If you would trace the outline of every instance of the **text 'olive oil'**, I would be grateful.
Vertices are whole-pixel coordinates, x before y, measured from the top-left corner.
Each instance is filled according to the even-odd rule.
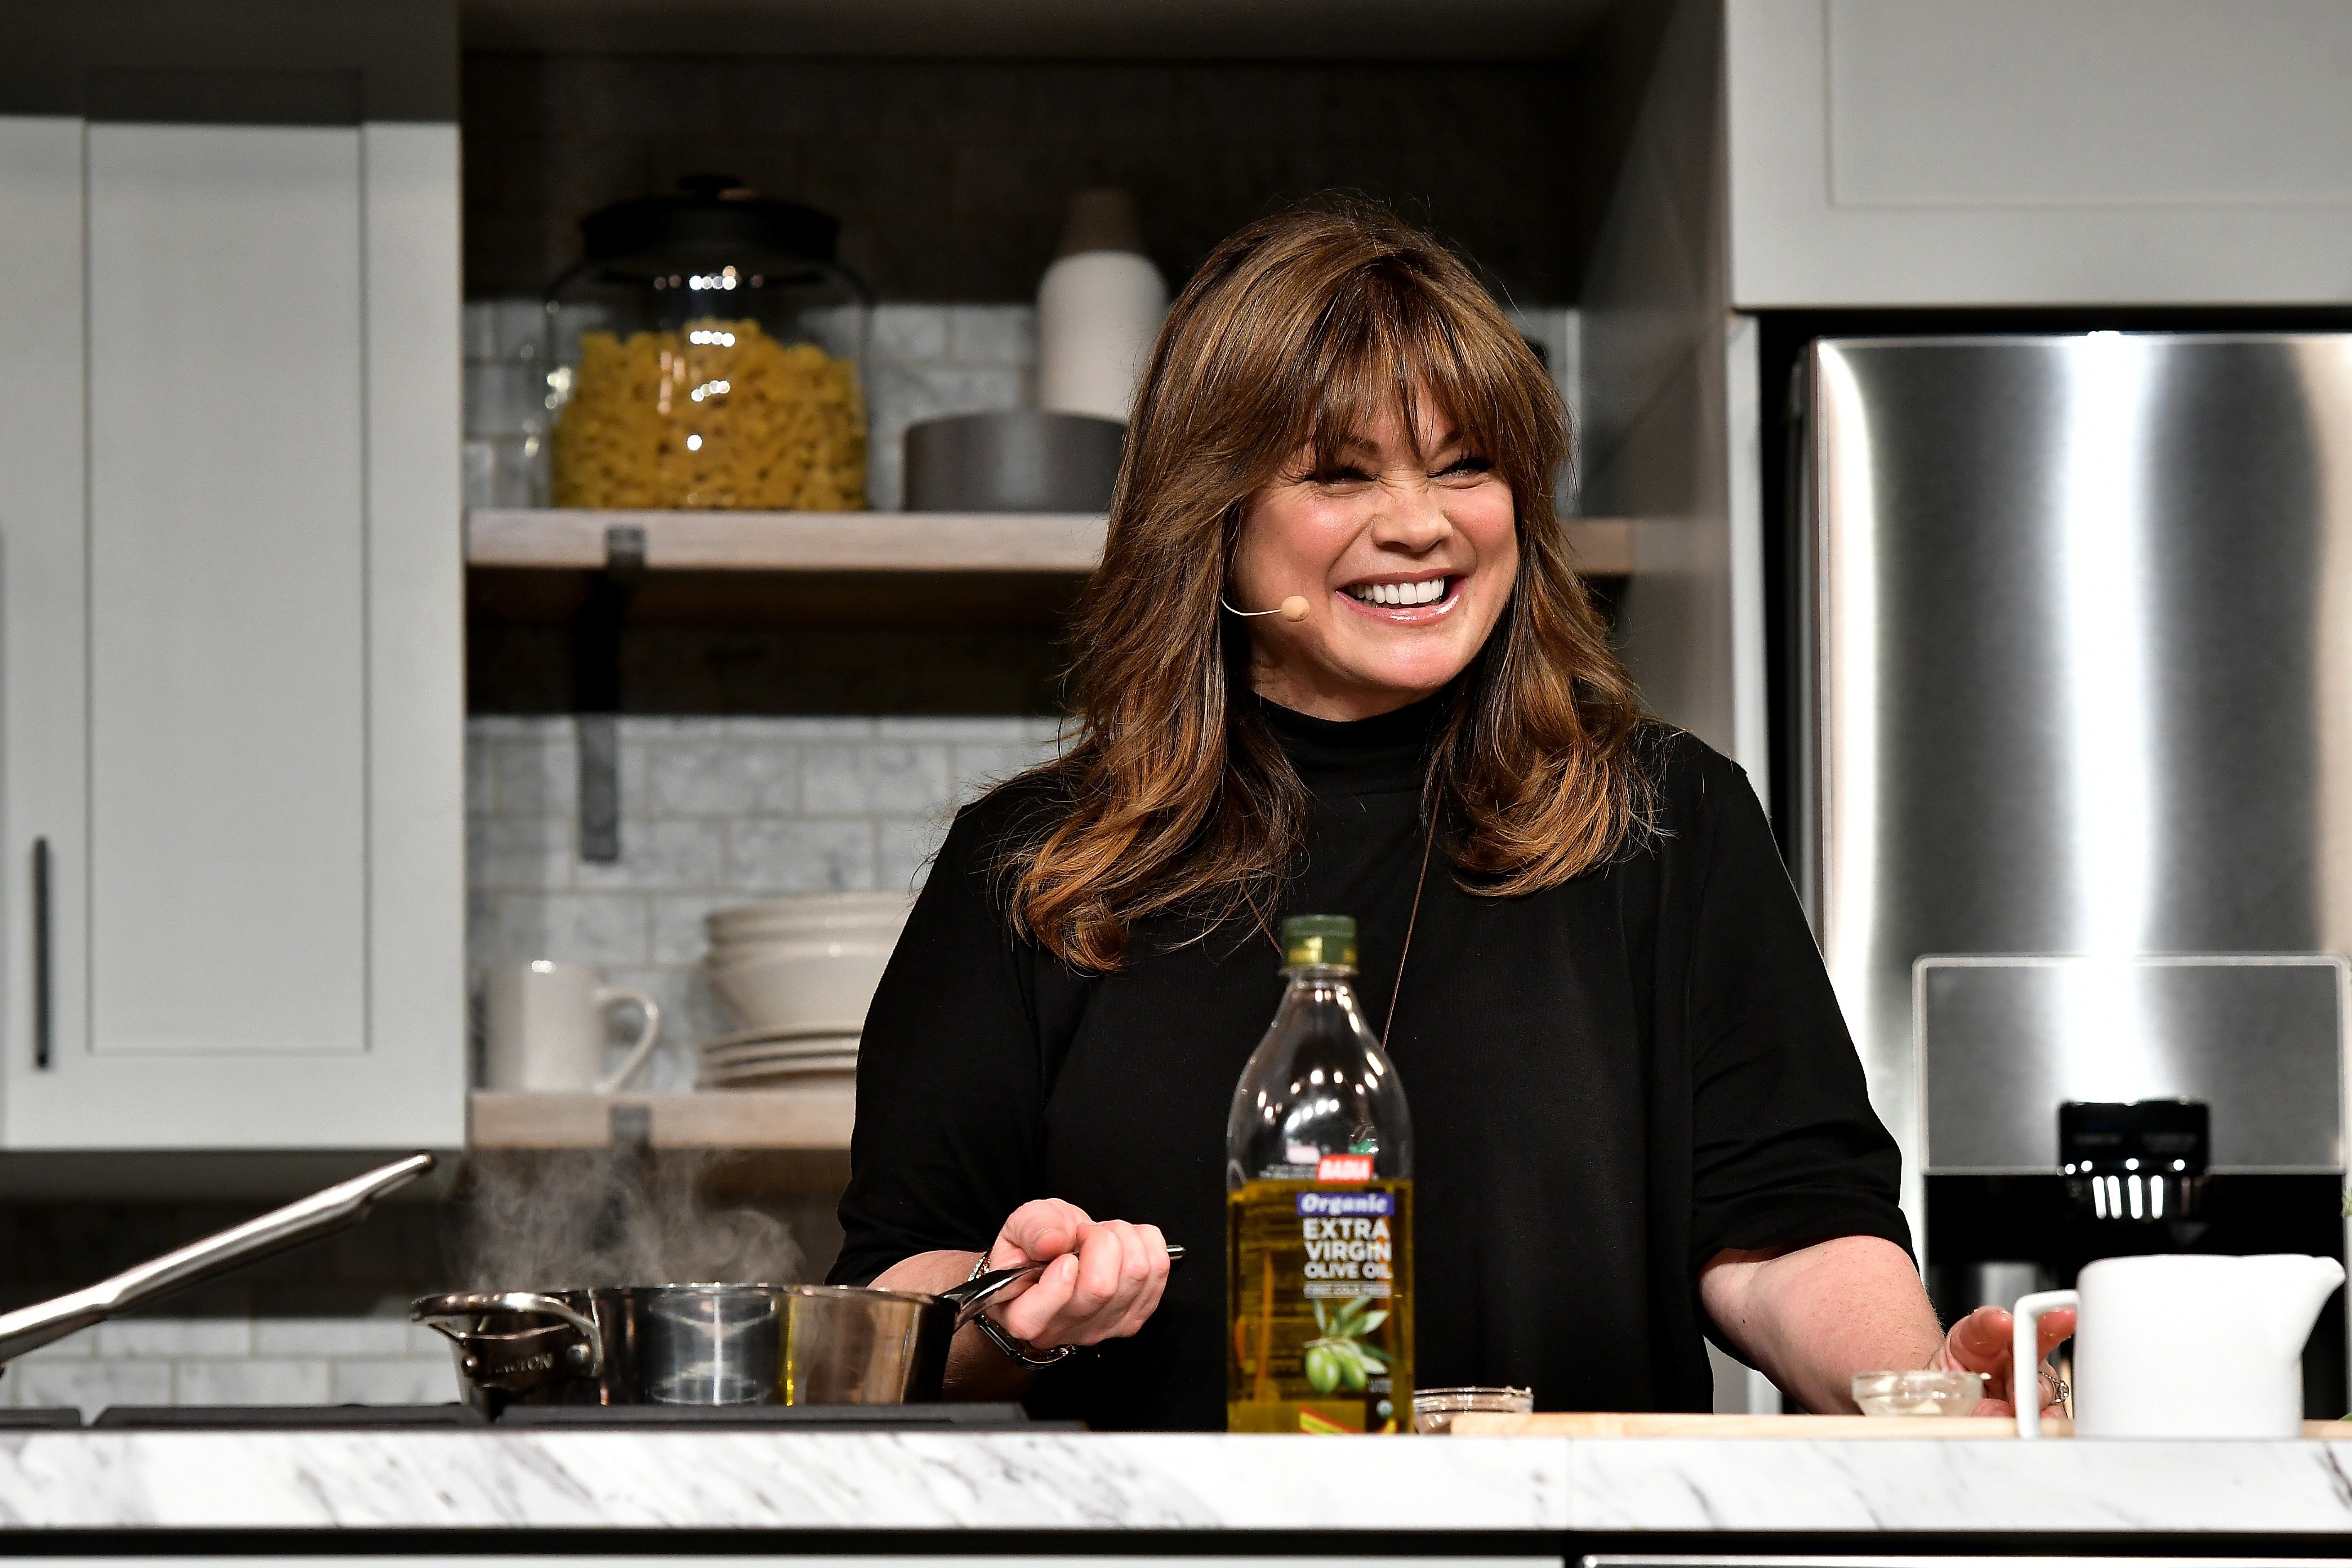
[[[1354,921],[1344,916],[1298,916],[1282,922],[1287,990],[1272,1025],[1245,1067],[1233,1104],[1228,1134],[1228,1430],[1327,1433],[1411,1431],[1413,1345],[1411,1123],[1398,1076],[1363,1020],[1352,985],[1356,955]]]

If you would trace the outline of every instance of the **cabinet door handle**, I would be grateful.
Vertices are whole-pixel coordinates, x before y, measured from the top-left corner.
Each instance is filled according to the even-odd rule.
[[[53,1014],[50,847],[47,837],[37,837],[34,842],[32,861],[33,898],[33,1010],[34,1067],[46,1071],[52,1066]]]

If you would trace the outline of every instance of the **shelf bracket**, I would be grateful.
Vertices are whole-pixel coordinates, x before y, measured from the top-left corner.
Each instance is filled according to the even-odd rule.
[[[646,571],[646,534],[642,527],[613,526],[605,531],[605,565],[591,584],[589,598],[575,626],[573,655],[578,781],[579,854],[585,863],[615,863],[621,857],[618,729],[622,630],[626,612]]]

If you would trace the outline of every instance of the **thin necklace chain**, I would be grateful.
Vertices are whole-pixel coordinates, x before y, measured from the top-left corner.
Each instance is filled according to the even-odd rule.
[[[1379,1044],[1385,1052],[1402,988],[1423,896],[1434,838],[1434,820],[1425,828],[1423,853],[1421,858],[1403,943],[1401,950],[1389,1008],[1385,1016]],[[1244,893],[1244,900],[1258,928],[1286,962],[1288,954],[1251,899]]]

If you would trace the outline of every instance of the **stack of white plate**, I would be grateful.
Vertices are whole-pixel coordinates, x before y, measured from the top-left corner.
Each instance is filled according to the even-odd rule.
[[[711,944],[706,966],[714,991],[744,1028],[703,1045],[701,1083],[708,1088],[754,1088],[813,1082],[853,1073],[866,1011],[911,905],[906,895],[854,893],[784,898],[714,911],[705,920]]]
[[[859,1037],[856,1033],[753,1030],[713,1038],[701,1047],[701,1074],[697,1087],[706,1089],[750,1089],[815,1086],[855,1079]]]

